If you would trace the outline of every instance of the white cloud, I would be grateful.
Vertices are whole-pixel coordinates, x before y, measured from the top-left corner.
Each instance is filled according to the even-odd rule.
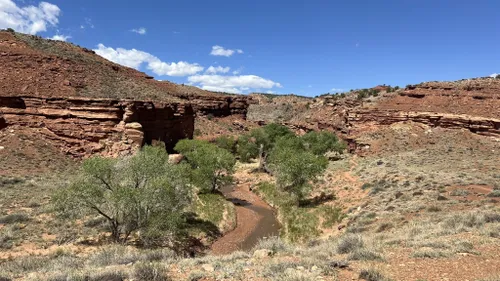
[[[490,77],[495,78],[498,76],[500,76],[500,73],[494,73],[490,75]]]
[[[141,35],[145,35],[147,31],[146,28],[142,27],[139,28],[130,30],[132,32],[133,32],[137,33]]]
[[[195,63],[193,64],[183,61],[167,63],[162,61],[158,58],[146,52],[134,49],[126,50],[128,49],[107,47],[102,44],[99,44],[97,49],[93,50],[99,55],[109,60],[119,64],[137,69],[139,69],[142,64],[146,64],[148,69],[154,73],[161,76],[165,75],[172,76],[182,76],[193,75],[203,70],[203,67]]]
[[[203,67],[196,63],[192,64],[187,62],[182,61],[169,63],[163,62],[158,59],[148,62],[148,68],[156,74],[158,75],[179,76],[186,76],[195,74],[201,71],[203,71]]]
[[[312,85],[308,85],[308,88],[312,88],[313,86]]]
[[[47,30],[47,26],[56,26],[58,23],[58,18],[61,11],[59,7],[53,4],[46,2],[40,2],[38,6],[29,5],[31,6],[18,7],[12,0],[0,0],[0,29],[11,28],[17,31],[25,33],[34,34],[45,31]]]
[[[222,73],[226,73],[230,71],[230,67],[224,67],[220,66],[214,67],[215,66],[210,66],[205,72],[205,73],[210,74]]]
[[[148,53],[134,49],[129,50],[121,48],[115,49],[111,47],[107,47],[102,44],[98,44],[98,48],[94,50],[97,54],[109,60],[122,65],[137,69],[139,68],[142,63],[148,62],[154,59],[155,57]]]
[[[234,93],[240,93],[247,90],[252,89],[270,89],[275,87],[279,88],[283,86],[279,83],[254,75],[227,76],[215,75],[197,75],[188,77],[188,81],[194,84],[203,89],[213,91],[220,91]]]
[[[235,52],[239,54],[243,54],[243,50],[239,49],[234,50],[230,49],[225,49],[225,48],[221,46],[215,45],[216,46],[212,46],[212,50],[210,54],[210,55],[217,56],[223,56],[228,57],[232,56]]]
[[[330,89],[330,92],[335,93],[340,93],[346,91],[343,89],[337,88],[334,88]]]
[[[232,74],[235,75],[239,75],[244,69],[244,67],[239,67],[239,68],[233,71]]]
[[[64,41],[68,41],[66,40],[72,37],[70,36],[69,36],[57,34],[57,35],[52,36],[54,37],[49,38],[53,40]]]

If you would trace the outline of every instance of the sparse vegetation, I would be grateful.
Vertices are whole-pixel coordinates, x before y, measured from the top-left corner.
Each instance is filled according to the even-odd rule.
[[[20,223],[24,222],[29,221],[29,217],[27,214],[21,213],[15,213],[7,215],[0,217],[0,224],[5,224]]]
[[[341,237],[338,243],[337,248],[337,253],[342,254],[346,254],[354,252],[355,250],[362,249],[364,246],[364,242],[360,235],[348,234],[342,237]]]
[[[381,273],[378,270],[371,268],[367,269],[363,269],[360,271],[359,278],[360,278],[367,281],[390,281],[390,279],[388,279]]]
[[[134,280],[141,281],[165,281],[172,280],[168,276],[166,270],[162,265],[155,263],[139,263],[134,266],[134,270],[133,274]]]

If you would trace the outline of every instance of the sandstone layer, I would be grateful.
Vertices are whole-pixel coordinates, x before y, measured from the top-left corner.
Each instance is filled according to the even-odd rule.
[[[156,140],[165,142],[168,150],[172,150],[173,146],[177,140],[192,137],[194,125],[194,115],[192,107],[188,104],[132,101],[122,100],[79,98],[52,98],[30,97],[0,97],[0,112],[3,112],[3,119],[6,126],[13,125],[35,128],[42,128],[46,138],[55,142],[63,151],[76,157],[82,157],[97,153],[105,155],[115,155],[129,153],[146,143],[150,143]]]

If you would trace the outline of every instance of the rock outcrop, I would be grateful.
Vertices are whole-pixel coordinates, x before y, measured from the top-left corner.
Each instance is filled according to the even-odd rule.
[[[15,125],[33,128],[43,128],[42,132],[46,138],[52,140],[65,152],[76,157],[84,157],[94,154],[99,154],[113,156],[130,153],[144,144],[156,141],[165,141],[167,150],[171,151],[177,140],[192,137],[194,128],[194,113],[191,105],[183,103],[172,103],[86,98],[52,98],[30,97],[0,97],[0,111],[3,115],[4,126]]]
[[[197,115],[211,115],[217,117],[222,117],[232,115],[240,115],[244,118],[246,118],[248,108],[254,101],[250,98],[246,96],[230,95],[199,96],[185,95],[180,94],[175,96],[183,100],[189,101],[193,106],[193,108]]]
[[[390,125],[394,123],[408,121],[425,124],[434,127],[439,127],[455,129],[467,129],[474,133],[491,136],[500,136],[500,119],[466,115],[426,112],[387,110],[372,109],[374,110],[363,110],[353,111],[349,113],[347,119],[349,123],[353,128],[374,125]]]

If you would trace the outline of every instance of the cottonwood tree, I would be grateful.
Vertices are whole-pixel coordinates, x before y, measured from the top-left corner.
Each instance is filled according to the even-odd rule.
[[[196,186],[200,188],[201,192],[214,192],[224,186],[232,182],[232,175],[234,172],[234,168],[236,161],[235,157],[227,150],[207,142],[199,140],[189,140],[185,139],[178,142],[174,149],[183,155],[184,155],[192,170],[192,181]]]
[[[259,157],[259,170],[265,170],[266,160],[270,152],[279,138],[286,137],[294,137],[294,133],[284,126],[272,123],[263,127],[252,130],[249,134],[241,136],[238,140],[238,147],[237,151],[242,161],[247,162],[252,158]]]
[[[276,178],[277,184],[279,188],[294,195],[298,200],[303,199],[307,193],[309,186],[309,182],[319,175],[323,173],[328,164],[328,160],[323,156],[318,156],[308,151],[298,149],[292,146],[281,146],[281,145],[274,148],[269,157],[269,166]]]
[[[330,132],[324,131],[319,132],[311,131],[301,137],[301,141],[305,149],[311,152],[316,155],[323,155],[329,151],[334,151],[339,153],[343,153],[346,148],[346,144],[338,139],[336,135]]]
[[[136,155],[125,158],[115,159],[96,157],[85,160],[79,173],[68,187],[59,191],[54,197],[54,203],[58,210],[67,214],[91,214],[98,215],[106,219],[110,230],[112,239],[117,242],[126,242],[134,231],[138,234],[140,239],[146,243],[153,242],[160,238],[170,237],[171,243],[181,235],[184,221],[184,213],[190,204],[191,198],[191,191],[188,183],[185,179],[189,168],[185,165],[174,165],[168,163],[168,155],[163,147],[144,146]]]

